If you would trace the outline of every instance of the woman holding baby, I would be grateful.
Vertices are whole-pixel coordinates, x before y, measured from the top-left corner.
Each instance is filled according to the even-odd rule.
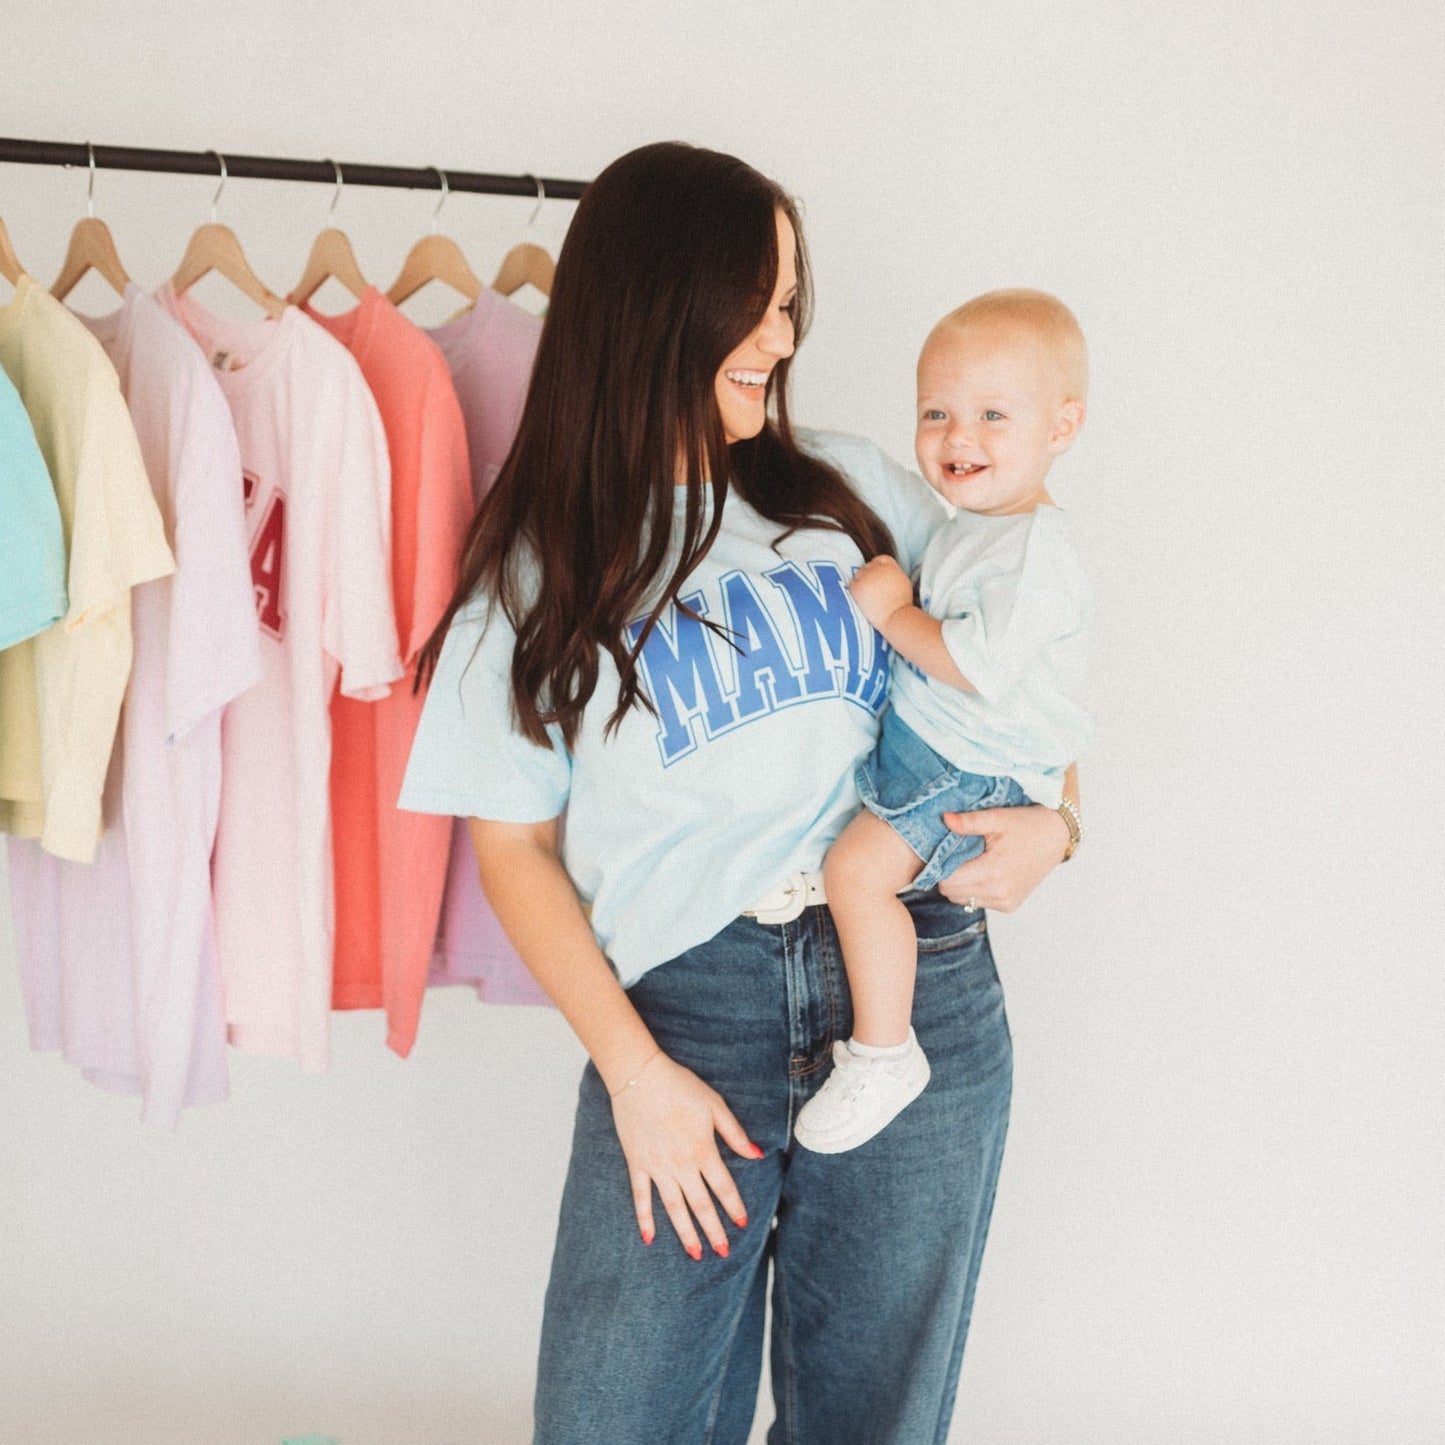
[[[624,155],[589,186],[563,248],[529,395],[512,454],[472,526],[453,604],[422,662],[434,673],[401,804],[469,817],[484,889],[517,950],[588,1049],[545,1314],[536,1402],[538,1445],[745,1442],[755,1409],[771,1273],[774,1442],[916,1445],[945,1439],[1003,1149],[1011,1083],[1011,1047],[983,909],[1016,907],[1077,842],[1077,816],[1045,804],[982,809],[952,823],[988,846],[934,887],[905,891],[900,904],[917,947],[902,1016],[930,1066],[926,1087],[861,1146],[832,1153],[800,1146],[794,1128],[855,1032],[849,977],[825,894],[824,857],[860,808],[856,771],[874,755],[895,662],[849,590],[865,562],[891,556],[911,575],[944,516],[927,483],[860,438],[794,430],[786,404],[789,362],[808,322],[809,276],[795,205],[776,185],[733,157],[668,143]]]

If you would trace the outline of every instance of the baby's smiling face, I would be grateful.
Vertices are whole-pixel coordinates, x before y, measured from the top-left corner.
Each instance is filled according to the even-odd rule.
[[[1045,480],[1053,459],[1067,449],[1084,418],[1083,402],[1066,397],[1065,370],[1044,339],[1025,325],[1003,321],[968,324],[943,324],[930,335],[919,358],[916,455],[924,477],[951,505],[986,516],[1025,513],[1048,501]]]

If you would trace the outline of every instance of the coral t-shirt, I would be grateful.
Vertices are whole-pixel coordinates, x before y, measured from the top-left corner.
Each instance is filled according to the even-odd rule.
[[[261,662],[244,522],[240,457],[228,406],[205,358],[177,321],[132,283],[118,312],[100,319],[82,318],[115,365],[176,562],[176,572],[132,589],[133,664],[103,803],[105,829],[92,864],[50,858],[33,841],[11,840],[10,881],[21,976],[33,1047],[58,1049],[92,1081],[113,1091],[142,1094],[145,1121],[174,1127],[184,1106],[222,1100],[229,1090],[211,900],[210,862],[221,793],[221,709],[260,678]]]
[[[400,811],[396,804],[424,699],[406,681],[379,702],[364,703],[338,694],[332,701],[331,795],[336,923],[332,1006],[338,1009],[385,1007],[388,1046],[405,1058],[415,1039],[446,879],[452,826],[449,819]],[[445,361],[435,344],[379,292],[370,287],[354,310],[331,318],[306,310],[353,354],[377,404],[385,430],[391,466],[392,580],[399,652],[408,670],[444,612],[455,586],[458,559],[473,509],[464,420]]]
[[[210,359],[231,409],[240,448],[251,567],[262,655],[262,681],[226,708],[222,724],[223,787],[212,873],[219,952],[230,1043],[246,1051],[295,1057],[308,1072],[329,1068],[333,913],[329,788],[332,691],[363,699],[381,699],[402,673],[391,593],[390,472],[383,426],[361,372],[346,349],[293,306],[274,321],[225,322],[166,285],[157,297],[184,324]]]

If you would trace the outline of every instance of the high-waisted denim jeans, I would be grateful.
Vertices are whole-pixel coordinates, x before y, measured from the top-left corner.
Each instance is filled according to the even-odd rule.
[[[591,1064],[585,1069],[545,1311],[536,1401],[536,1445],[744,1445],[751,1427],[760,1375],[769,1264],[772,1269],[772,1378],[776,1412],[769,1445],[940,1445],[946,1437],[1007,1128],[1012,1057],[1004,1005],[983,919],[928,893],[907,896],[920,942],[913,1024],[933,1070],[926,1091],[868,1144],[838,1155],[813,1154],[793,1143],[792,1122],[831,1068],[830,1046],[851,1032],[851,1005],[839,944],[826,907],[813,907],[789,925],[765,925],[741,917],[712,939],[646,974],[629,992],[663,1049],[718,1090],[767,1157],[741,1160],[721,1145],[751,1222],[741,1231],[727,1222],[731,1255],[688,1258],[660,1207],[655,1244],[642,1244],[607,1093]]]

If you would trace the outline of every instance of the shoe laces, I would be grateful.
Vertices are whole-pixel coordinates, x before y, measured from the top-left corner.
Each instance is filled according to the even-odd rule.
[[[878,1071],[873,1065],[882,1061],[868,1059],[853,1053],[844,1041],[835,1041],[834,1050],[835,1072],[833,1076],[834,1086],[830,1091],[840,1103],[850,1103],[865,1091],[870,1081]]]

